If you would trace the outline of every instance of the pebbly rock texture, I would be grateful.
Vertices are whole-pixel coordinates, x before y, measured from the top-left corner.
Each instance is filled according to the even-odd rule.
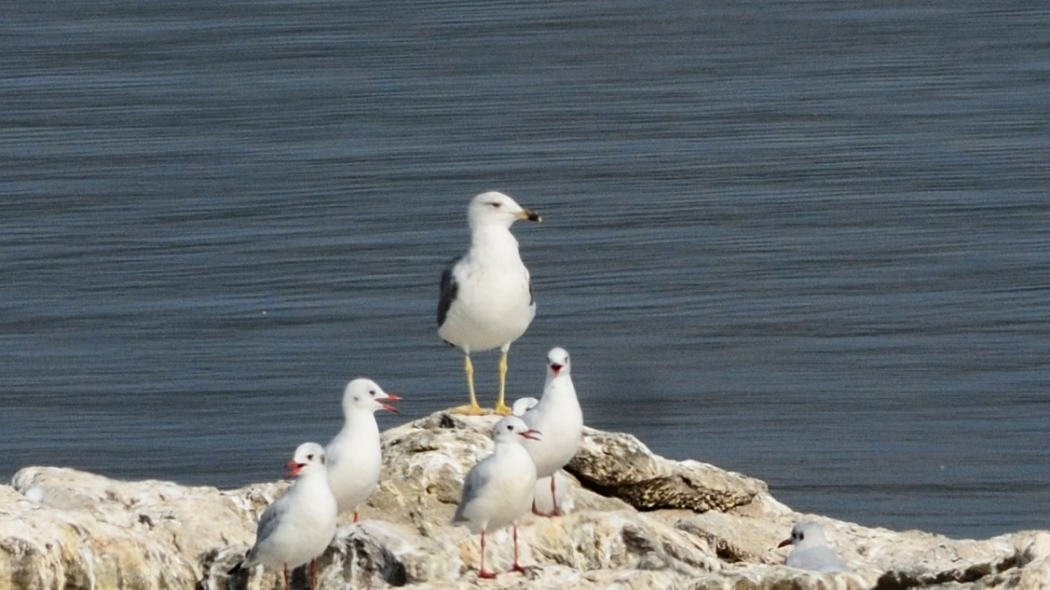
[[[488,433],[496,417],[463,417],[441,412],[384,432],[384,471],[378,491],[359,509],[363,522],[353,524],[346,515],[328,551],[318,560],[321,589],[405,587],[413,590],[486,588],[748,590],[877,589],[1050,589],[1050,532],[1021,532],[981,541],[951,539],[917,531],[897,532],[796,513],[770,496],[764,482],[694,461],[674,462],[655,455],[633,436],[589,429],[566,477],[572,484],[562,517],[523,516],[519,522],[520,559],[526,574],[505,573],[494,580],[478,580],[479,539],[464,528],[449,525],[466,471],[493,448]],[[286,482],[258,484],[228,491],[156,481],[124,482],[70,469],[27,467],[16,474],[10,486],[0,486],[0,589],[224,589],[284,587],[280,573],[259,568],[240,578],[226,575],[253,543],[257,516],[288,487]],[[775,548],[803,516],[820,521],[832,547],[857,573],[822,575],[782,566],[790,548]],[[503,573],[512,563],[512,532],[508,529],[488,535],[486,565]],[[308,587],[302,569],[293,576],[293,587]]]
[[[11,588],[145,588],[192,587],[200,578],[200,559],[215,547],[246,542],[255,535],[243,525],[278,495],[280,486],[264,484],[243,495],[227,495],[214,488],[188,487],[161,481],[123,482],[69,469],[31,467],[19,471],[12,480],[13,488],[0,487],[0,585],[9,580]]]
[[[653,454],[641,441],[629,434],[604,432],[585,427],[583,440],[577,453],[566,469],[574,475],[587,487],[603,495],[620,498],[641,511],[665,508],[681,508],[701,512],[709,510],[725,510],[750,503],[755,496],[768,490],[764,482],[735,473],[725,471],[711,465],[693,461],[675,462]]]

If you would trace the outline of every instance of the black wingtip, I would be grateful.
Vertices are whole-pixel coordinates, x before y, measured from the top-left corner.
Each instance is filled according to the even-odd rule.
[[[440,296],[437,311],[437,324],[440,329],[444,324],[449,310],[458,293],[458,285],[453,276],[452,269],[460,257],[456,257],[449,265],[442,274],[440,285]]]

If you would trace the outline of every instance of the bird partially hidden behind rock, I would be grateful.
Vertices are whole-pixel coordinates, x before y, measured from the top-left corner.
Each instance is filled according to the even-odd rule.
[[[522,445],[523,441],[540,439],[541,433],[531,429],[519,418],[511,416],[502,419],[493,427],[492,434],[495,443],[493,453],[472,467],[465,477],[460,503],[452,520],[452,524],[466,524],[473,534],[481,533],[479,578],[494,578],[496,574],[485,569],[485,555],[486,533],[509,525],[513,525],[514,555],[512,571],[524,572],[518,561],[518,548],[516,519],[530,509],[536,478],[536,469],[529,454]]]
[[[293,460],[288,463],[290,478],[295,478],[293,485],[264,511],[259,521],[256,540],[243,561],[227,572],[232,575],[258,565],[283,569],[286,590],[290,588],[289,570],[310,563],[311,588],[316,588],[316,565],[313,560],[325,551],[336,533],[337,505],[328,484],[324,447],[311,442],[302,444],[296,449]]]
[[[344,415],[344,427],[325,448],[329,487],[337,501],[339,513],[353,511],[353,521],[358,522],[357,506],[371,495],[377,486],[382,466],[380,435],[374,414],[378,410],[383,409],[397,413],[396,409],[385,401],[401,399],[396,395],[387,393],[375,381],[364,378],[353,379],[346,387],[341,401]]]
[[[844,572],[853,572],[834,552],[829,546],[824,530],[817,522],[810,520],[805,520],[794,525],[789,538],[781,542],[777,548],[791,544],[793,548],[786,560],[786,566],[823,573]]]
[[[468,221],[471,231],[471,245],[466,253],[452,260],[442,274],[437,312],[438,333],[440,338],[463,351],[470,404],[453,411],[473,415],[484,414],[475,394],[471,353],[499,347],[501,352],[499,364],[499,392],[495,412],[504,416],[511,413],[504,400],[508,352],[511,344],[524,334],[534,317],[536,308],[529,272],[521,260],[517,242],[510,230],[515,220],[524,219],[537,222],[542,221],[538,214],[523,208],[510,197],[498,192],[486,192],[476,196],[468,206]]]

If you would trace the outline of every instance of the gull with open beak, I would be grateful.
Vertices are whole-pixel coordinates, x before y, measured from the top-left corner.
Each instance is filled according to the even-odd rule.
[[[529,402],[516,401],[514,406],[525,410],[521,417],[529,427],[546,433],[542,440],[526,441],[524,445],[536,465],[537,477],[543,479],[549,478],[551,504],[553,508],[548,515],[556,516],[560,514],[556,484],[561,479],[552,477],[574,457],[582,439],[583,417],[571,376],[571,366],[569,354],[564,348],[555,347],[549,351],[547,359],[547,374],[543,395],[535,405],[529,408]],[[533,506],[534,512],[542,513],[538,506]]]
[[[296,450],[293,460],[289,462],[289,478],[295,478],[293,485],[264,511],[259,520],[256,541],[242,562],[229,571],[231,575],[258,565],[283,569],[286,590],[290,587],[289,570],[310,563],[311,588],[316,588],[316,565],[313,560],[323,554],[335,536],[337,513],[336,502],[327,483],[325,451],[318,443],[301,444]]]
[[[397,395],[387,393],[372,379],[358,378],[351,381],[345,388],[342,403],[345,422],[342,429],[325,448],[327,459],[328,483],[337,502],[339,513],[354,511],[354,522],[358,521],[357,506],[371,495],[377,486],[382,465],[380,434],[374,413],[381,409],[397,413],[397,409],[385,402],[400,399]]]

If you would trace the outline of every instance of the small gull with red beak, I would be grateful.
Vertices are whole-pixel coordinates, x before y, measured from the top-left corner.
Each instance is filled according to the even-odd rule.
[[[493,578],[496,574],[485,570],[485,547],[486,533],[499,529],[509,524],[513,525],[514,555],[512,571],[524,571],[518,562],[517,526],[513,523],[522,514],[528,511],[532,502],[533,490],[536,480],[536,470],[531,458],[522,445],[526,440],[539,440],[541,433],[531,429],[519,418],[511,416],[501,419],[494,427],[492,433],[495,445],[493,453],[476,464],[467,474],[464,481],[461,501],[452,520],[452,524],[466,524],[473,534],[481,533],[479,578]]]
[[[843,572],[853,572],[834,552],[828,545],[826,536],[822,528],[816,521],[806,520],[796,524],[792,529],[790,538],[781,542],[778,547],[783,547],[790,544],[794,546],[786,561],[787,566],[824,573]]]
[[[354,522],[358,521],[357,506],[371,495],[377,486],[382,464],[380,434],[374,414],[379,409],[398,412],[383,400],[400,400],[398,396],[386,393],[376,382],[365,378],[356,378],[345,387],[342,404],[345,421],[343,428],[326,447],[328,482],[338,505],[339,513],[354,511]]]
[[[546,434],[542,439],[524,443],[535,464],[538,478],[550,478],[550,491],[553,508],[549,515],[560,515],[556,486],[557,480],[551,477],[571,460],[578,450],[582,437],[583,417],[571,376],[571,366],[569,354],[566,350],[556,347],[549,352],[546,382],[542,396],[537,404],[525,412],[522,418],[530,427]],[[534,506],[534,512],[541,512]]]
[[[313,560],[325,552],[335,535],[337,514],[336,502],[328,485],[325,463],[325,451],[318,443],[303,443],[297,448],[293,459],[288,465],[290,469],[289,478],[295,478],[293,485],[264,511],[259,521],[256,541],[242,562],[229,571],[230,574],[259,565],[283,569],[286,590],[289,586],[289,570],[311,563],[311,588],[316,587],[316,568]]]

